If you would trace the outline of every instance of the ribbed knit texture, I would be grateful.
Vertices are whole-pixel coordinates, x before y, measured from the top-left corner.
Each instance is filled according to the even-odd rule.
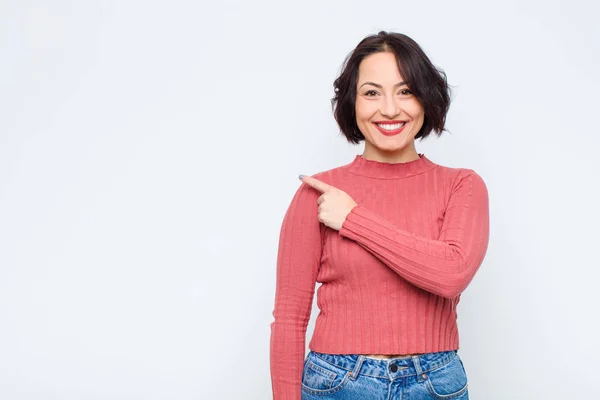
[[[434,163],[420,153],[420,159],[404,163],[385,163],[366,159],[358,154],[351,163],[311,176],[348,193],[358,204],[348,215],[339,231],[327,227],[318,221],[318,198],[322,193],[302,182],[298,188],[283,219],[279,238],[275,301],[271,326],[270,365],[274,400],[300,400],[302,374],[305,356],[305,339],[316,283],[321,282],[317,295],[318,314],[309,348],[318,352],[336,354],[406,354],[435,352],[459,349],[459,341],[456,308],[461,295],[482,263],[487,250],[489,236],[488,191],[482,178],[471,169],[445,167]]]

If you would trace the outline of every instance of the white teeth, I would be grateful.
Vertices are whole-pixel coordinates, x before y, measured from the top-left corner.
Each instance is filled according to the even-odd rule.
[[[376,124],[383,129],[391,131],[394,130],[396,130],[404,126],[405,122],[401,122],[403,123],[395,124]]]

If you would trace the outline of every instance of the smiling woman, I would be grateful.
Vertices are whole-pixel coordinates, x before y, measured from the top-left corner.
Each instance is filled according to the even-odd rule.
[[[380,32],[379,35],[369,36],[359,43],[356,49],[350,53],[344,63],[343,71],[334,82],[335,95],[331,100],[335,118],[342,132],[350,143],[356,144],[366,140],[364,154],[389,162],[401,162],[415,158],[414,139],[425,139],[433,130],[440,136],[445,129],[446,115],[450,106],[450,86],[443,71],[436,68],[418,44],[408,36],[398,33],[390,33]],[[373,129],[386,136],[394,136],[397,132],[380,125],[398,123],[407,122],[406,132],[392,142],[381,142],[381,135],[372,135]],[[402,150],[389,155],[384,151],[376,156],[377,148],[373,142],[384,145],[383,149]]]
[[[348,57],[340,75],[334,82],[333,113],[341,131],[350,143],[365,143],[364,151],[348,164],[309,176],[300,176],[302,183],[294,195],[282,222],[279,240],[274,317],[271,327],[271,372],[274,400],[326,398],[355,399],[404,398],[419,399],[468,399],[467,374],[458,353],[459,341],[456,310],[460,295],[469,284],[482,263],[488,247],[489,230],[488,193],[483,179],[472,169],[446,167],[435,163],[416,150],[415,139],[425,139],[433,130],[439,135],[445,130],[445,121],[450,102],[450,90],[444,73],[435,68],[416,42],[404,34],[381,32],[362,40]],[[321,282],[317,302],[320,308],[307,356],[305,352],[305,334],[311,311],[316,282]]]
[[[400,75],[395,54],[390,52],[378,52],[365,57],[359,66],[359,73],[358,86],[355,104],[356,123],[366,140],[364,156],[368,158],[384,159],[389,162],[404,162],[413,160],[418,158],[414,143],[414,139],[424,122],[424,108]],[[386,152],[393,152],[394,159],[390,159]],[[402,150],[395,153],[396,148]],[[372,82],[376,80],[381,83]]]

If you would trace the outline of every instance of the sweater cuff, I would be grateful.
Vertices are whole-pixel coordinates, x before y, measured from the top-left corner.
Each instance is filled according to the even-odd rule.
[[[386,226],[390,223],[376,214],[371,212],[359,204],[353,208],[347,215],[345,220],[342,224],[339,234],[354,240],[360,236],[359,234],[365,227],[371,231],[376,232],[381,229],[382,226]]]

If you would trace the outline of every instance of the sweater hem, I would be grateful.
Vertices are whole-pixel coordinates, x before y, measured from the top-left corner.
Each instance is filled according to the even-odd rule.
[[[315,344],[311,342],[308,347],[311,351],[327,354],[377,354],[386,355],[399,354],[403,355],[410,354],[423,354],[457,350],[460,348],[458,344],[448,345],[450,346],[424,347],[398,348],[388,348],[384,350],[380,348],[370,347],[337,347],[325,345]]]

